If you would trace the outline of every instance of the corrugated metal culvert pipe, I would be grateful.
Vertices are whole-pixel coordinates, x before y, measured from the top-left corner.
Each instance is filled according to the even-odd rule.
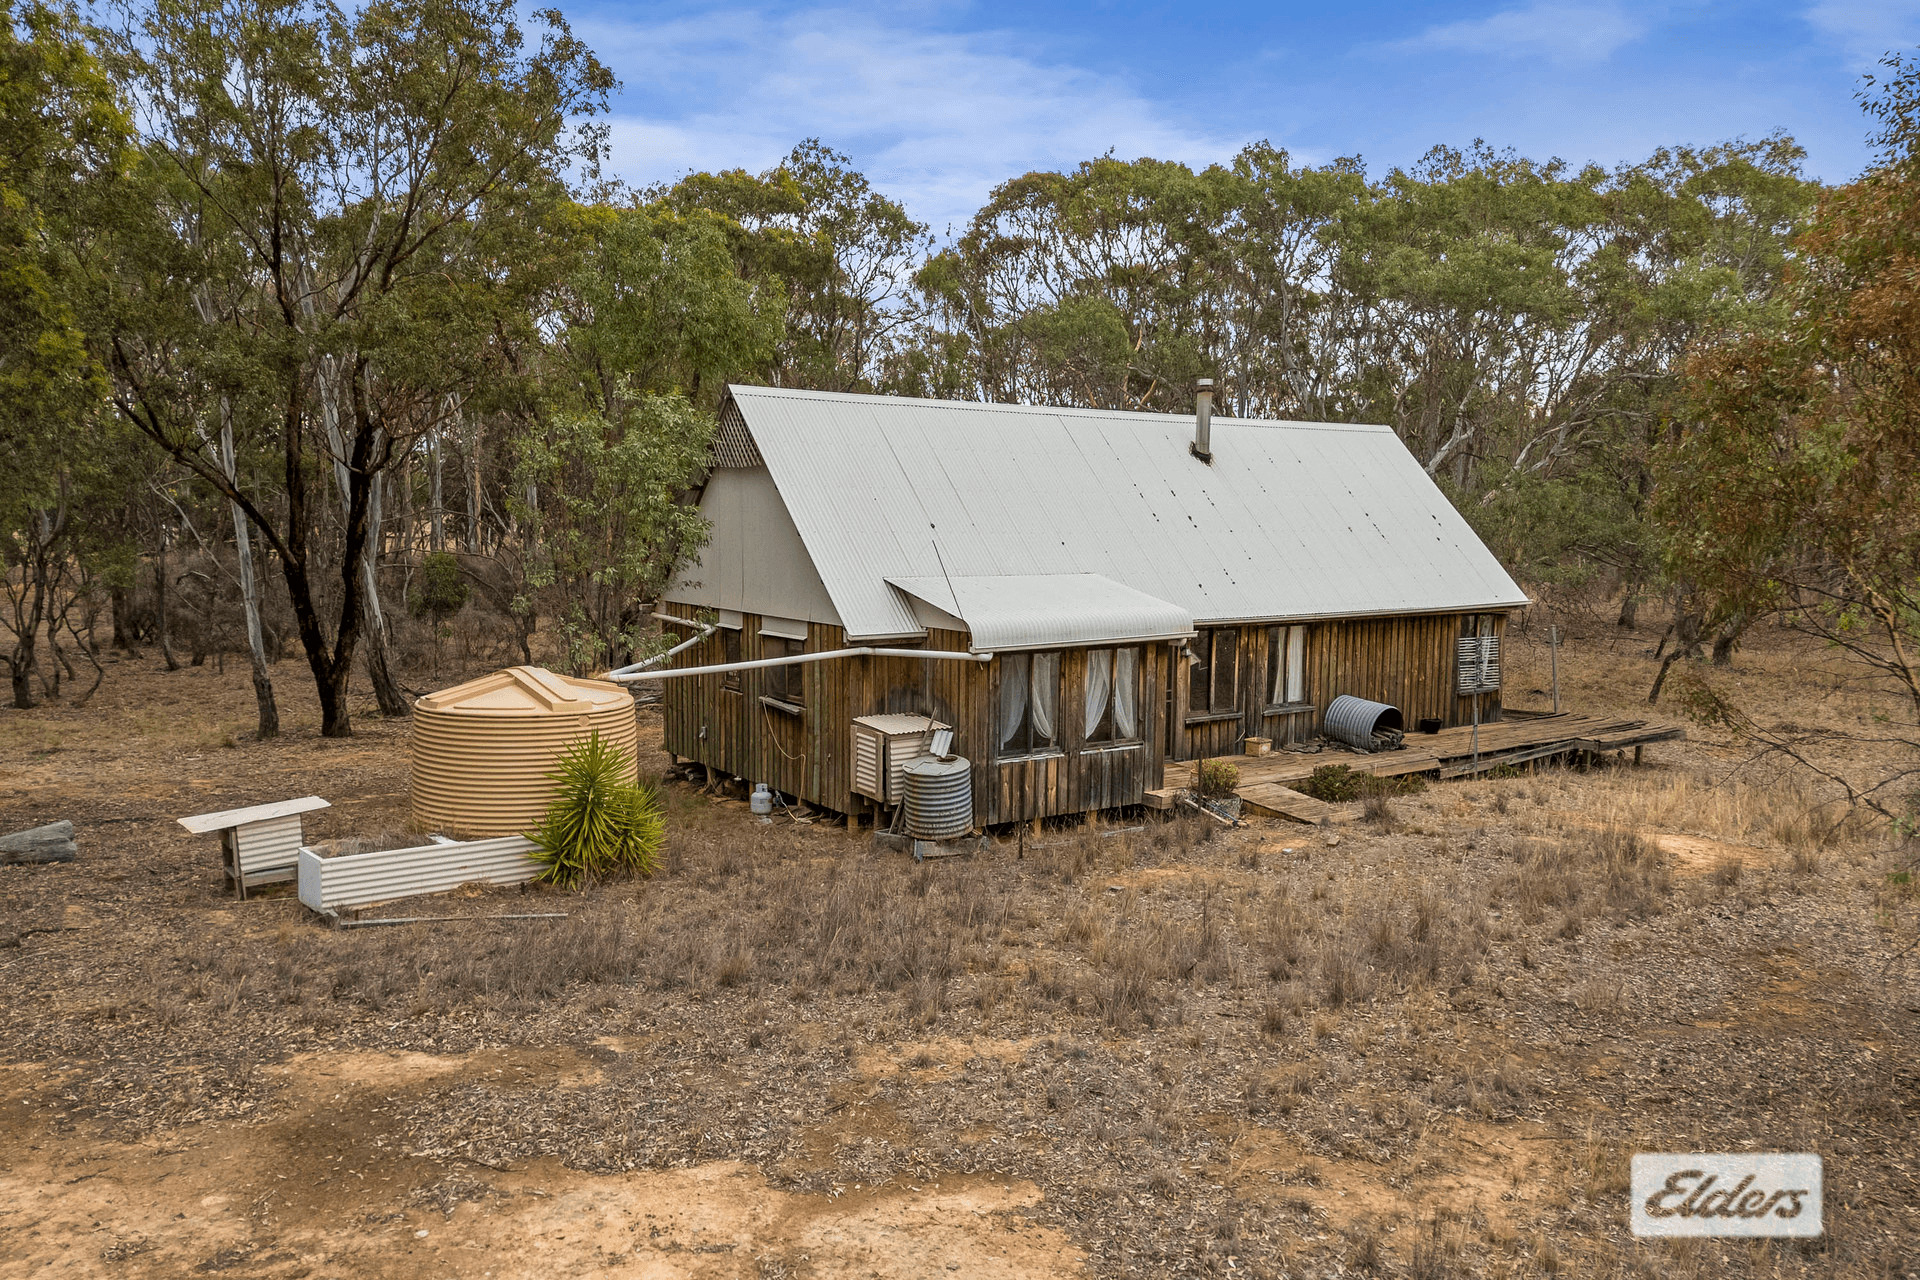
[[[934,840],[954,838],[966,834],[972,826],[971,762],[960,756],[930,757],[915,759],[904,767],[905,789],[905,819],[908,835],[918,839]]]
[[[1323,732],[1329,737],[1364,751],[1392,750],[1403,745],[1404,719],[1399,709],[1388,704],[1374,702],[1348,695],[1339,695],[1330,702],[1323,720]]]

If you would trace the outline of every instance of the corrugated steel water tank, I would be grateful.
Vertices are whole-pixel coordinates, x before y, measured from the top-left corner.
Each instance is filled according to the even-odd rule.
[[[537,667],[518,666],[422,697],[414,706],[411,754],[411,815],[419,826],[453,835],[488,836],[524,833],[542,820],[554,786],[547,778],[566,749],[596,732],[637,759],[638,735],[631,694],[619,684],[566,677]]]
[[[973,821],[970,761],[960,756],[925,757],[910,761],[904,768],[905,792],[905,818],[907,834],[917,839],[937,840],[962,836],[971,829]]]
[[[1323,721],[1323,732],[1327,736],[1364,750],[1375,749],[1375,736],[1389,730],[1404,732],[1404,720],[1400,710],[1388,704],[1374,702],[1348,695],[1339,695],[1329,703]]]

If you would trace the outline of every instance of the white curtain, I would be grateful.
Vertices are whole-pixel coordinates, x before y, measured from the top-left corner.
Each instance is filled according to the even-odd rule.
[[[1060,655],[1058,651],[1035,653],[1031,655],[1031,694],[1030,713],[1033,719],[1036,741],[1052,742],[1055,737],[1055,713],[1058,692]]]
[[[1304,677],[1305,638],[1306,628],[1302,624],[1287,628],[1285,699],[1287,705],[1296,705],[1305,702]]]
[[[1087,656],[1087,669],[1085,687],[1085,737],[1091,738],[1101,723],[1106,711],[1113,675],[1114,650],[1090,650]]]
[[[1003,654],[1000,659],[1001,667],[999,701],[999,741],[1001,749],[1005,750],[1019,731],[1026,714],[1031,680],[1030,669],[1030,654]]]
[[[1122,740],[1131,740],[1140,736],[1138,714],[1140,651],[1137,647],[1114,650],[1113,691],[1115,737]]]

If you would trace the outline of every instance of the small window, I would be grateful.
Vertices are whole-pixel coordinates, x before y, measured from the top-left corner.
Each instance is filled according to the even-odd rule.
[[[723,627],[719,633],[721,644],[721,661],[726,664],[735,664],[743,661],[742,633],[740,629]],[[741,671],[722,672],[722,688],[738,692],[741,688]]]
[[[1269,628],[1269,643],[1268,702],[1270,706],[1298,706],[1306,703],[1305,673],[1306,627],[1302,624]]]
[[[766,697],[796,708],[804,706],[804,666],[799,664],[760,669],[764,677],[763,689]],[[763,634],[761,639],[762,657],[768,659],[796,656],[805,651],[805,641]]]
[[[1060,661],[1059,651],[1005,654],[999,658],[1000,680],[997,713],[998,755],[1002,758],[1017,758],[1051,750],[1056,743]]]
[[[1140,714],[1141,652],[1139,648],[1089,650],[1085,686],[1085,741],[1092,746],[1138,741],[1141,736]]]
[[[1230,628],[1200,631],[1190,646],[1189,689],[1189,711],[1196,714],[1230,712],[1238,709],[1238,630]]]

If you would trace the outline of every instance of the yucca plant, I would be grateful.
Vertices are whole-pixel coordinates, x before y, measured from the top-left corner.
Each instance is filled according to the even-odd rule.
[[[565,887],[584,885],[621,871],[647,876],[656,870],[664,834],[664,818],[659,796],[652,787],[635,784],[633,759],[619,745],[603,740],[596,730],[587,740],[565,751],[550,778],[556,785],[556,794],[540,826],[528,834],[537,847],[533,856],[548,867],[537,879]]]

